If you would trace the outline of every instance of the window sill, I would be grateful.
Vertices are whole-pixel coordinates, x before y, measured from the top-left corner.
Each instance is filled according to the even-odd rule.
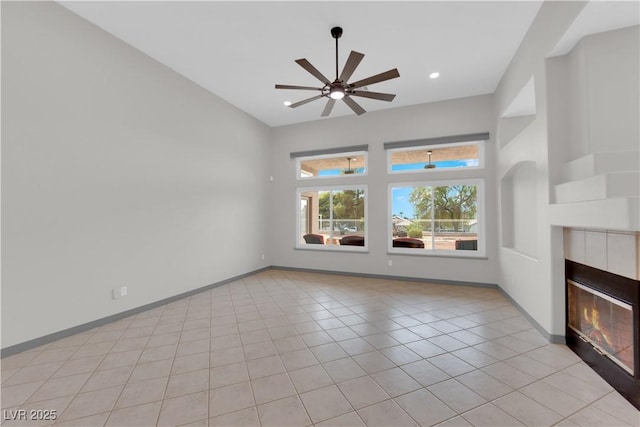
[[[309,247],[295,247],[294,250],[306,251],[323,252],[327,252],[358,253],[362,254],[364,253],[368,254],[369,252],[367,247],[344,246],[332,245],[309,245]]]
[[[393,255],[423,257],[445,258],[460,259],[487,260],[489,259],[486,255],[482,254],[478,254],[462,253],[458,254],[458,252],[471,252],[469,251],[461,251],[435,252],[423,249],[419,249],[414,252],[410,251],[387,250],[387,255]]]

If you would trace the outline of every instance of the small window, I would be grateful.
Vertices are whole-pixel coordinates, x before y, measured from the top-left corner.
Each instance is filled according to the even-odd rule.
[[[365,186],[297,189],[298,208],[297,247],[313,249],[329,249],[366,250],[367,243],[366,202],[367,191]]]
[[[481,214],[482,200],[482,183],[476,180],[466,182],[454,181],[448,182],[405,184],[390,185],[390,251],[402,253],[420,253],[424,254],[447,253],[455,255],[482,255],[483,250]]]
[[[306,157],[301,157],[297,159],[298,179],[325,177],[336,177],[358,175],[365,175],[367,171],[367,152],[352,152],[345,153],[322,155]]]
[[[478,142],[467,142],[448,144],[427,145],[418,147],[391,149],[389,155],[390,173],[398,173],[463,168],[476,168],[483,167],[482,144],[479,140]]]

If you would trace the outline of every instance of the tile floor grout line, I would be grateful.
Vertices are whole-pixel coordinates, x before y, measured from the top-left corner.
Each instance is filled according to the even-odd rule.
[[[164,397],[165,397],[169,384],[169,380],[171,375],[177,354],[177,350],[179,346],[180,338],[179,336],[177,344],[176,345],[176,349],[169,369],[169,373],[165,387],[160,400],[160,407],[157,414],[156,419],[156,425],[158,425],[162,411],[165,401]],[[162,305],[163,309],[155,326],[151,333],[143,351],[142,351],[138,360],[141,358],[145,350],[153,347],[147,347],[148,343],[153,335],[153,331],[154,333],[160,325],[160,320],[162,316],[166,310],[167,305]],[[124,386],[122,391],[123,392],[130,380],[132,375],[135,370],[135,366],[131,373]],[[180,335],[181,335],[184,329],[184,320],[182,324]],[[149,381],[149,379],[145,380],[141,380],[140,382]],[[122,392],[118,399],[119,400],[122,396]],[[191,296],[188,296],[189,300],[191,299]],[[156,361],[152,361],[148,363],[152,363]],[[108,423],[108,418],[105,423]],[[117,404],[117,402],[113,405]],[[111,413],[109,417],[111,417]]]
[[[133,366],[129,375],[123,385],[118,397],[114,400],[113,407],[109,410],[109,414],[105,420],[104,424],[106,425],[108,422],[110,417],[114,410],[117,403],[121,397],[131,376],[141,357],[144,352],[144,347],[140,352],[140,354],[136,362]],[[125,331],[129,329],[132,322],[131,321],[123,331],[118,338],[114,343],[110,350],[114,347],[125,332]],[[93,372],[100,372],[96,369],[103,363],[106,358],[111,352],[107,352],[102,360]],[[148,342],[152,334],[149,334],[149,337],[145,343],[145,349]],[[107,387],[91,391],[95,391],[102,390],[110,387]],[[87,380],[87,383],[92,376],[91,374]],[[163,311],[166,309],[163,305]],[[84,387],[86,385],[86,381],[83,386]],[[67,408],[72,403],[70,402]],[[81,393],[77,393],[76,396],[79,394]],[[136,315],[134,319],[138,316]],[[65,412],[63,411],[61,415]]]
[[[162,415],[162,411],[165,407],[165,403],[169,401],[171,398],[165,399],[171,378],[171,374],[175,365],[176,360],[178,357],[178,348],[180,348],[180,341],[184,332],[185,332],[184,325],[187,321],[187,316],[189,313],[189,305],[193,296],[193,295],[188,296],[190,297],[185,298],[186,302],[184,303],[186,306],[184,314],[184,318],[182,321],[182,327],[180,330],[180,334],[178,338],[178,342],[176,344],[176,349],[173,355],[169,369],[169,373],[167,376],[167,383],[162,393],[162,397],[160,407],[156,421],[156,425],[160,425],[160,418]],[[196,394],[194,393],[187,393],[186,395],[176,396],[174,397],[180,397],[187,396],[190,394]],[[207,412],[208,410],[208,399],[207,400]],[[210,290],[204,291],[209,292]]]
[[[247,363],[245,347],[239,330],[239,333],[243,356],[243,360],[246,366],[247,376],[253,402],[253,406],[255,409],[256,417],[258,418],[258,422],[261,424],[258,408],[258,405],[256,400],[252,382]],[[234,303],[232,298],[231,304],[236,318],[236,326],[238,322]],[[211,413],[210,415],[211,407],[211,400],[209,400],[208,406],[209,416],[208,420],[211,419]],[[219,414],[216,416],[221,416],[237,411],[233,411],[227,413]],[[243,408],[239,410],[243,410],[247,408]]]
[[[66,360],[62,361],[61,365],[48,377],[46,378],[38,389],[32,393],[18,406],[28,404],[34,404],[42,401],[28,402],[30,398],[36,394],[46,383],[49,380],[54,378],[55,373],[59,371],[67,361],[72,360],[73,355],[79,351],[82,346],[81,344]],[[96,371],[95,369],[90,372],[87,378],[82,385],[67,404],[63,410],[58,415],[58,417],[63,415],[63,414],[81,392],[82,389]],[[109,351],[103,355],[97,355],[102,357],[96,368],[102,363],[109,353]],[[82,373],[78,374],[72,374],[55,378],[63,378],[75,375],[81,375]],[[69,395],[52,398],[55,399],[70,396],[72,395]],[[52,343],[49,343],[45,345],[48,349]],[[48,350],[46,349],[39,353],[40,355]],[[90,335],[85,342],[89,340],[92,337]],[[43,401],[51,400],[51,398],[42,400]],[[32,365],[36,367],[41,365]],[[112,349],[113,345],[109,348]]]
[[[211,315],[208,319],[209,327],[208,341],[207,362],[207,372],[208,378],[207,385],[207,426],[210,422],[211,416],[211,392],[212,388],[211,379],[212,374],[211,357],[211,334],[212,322]],[[209,316],[211,313],[212,307],[211,307],[213,295],[210,291],[208,296],[209,308]]]

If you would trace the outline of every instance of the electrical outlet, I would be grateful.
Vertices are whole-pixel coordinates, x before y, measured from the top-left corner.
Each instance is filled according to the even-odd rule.
[[[392,260],[388,260],[388,266],[392,266],[393,262]]]
[[[128,290],[126,286],[122,286],[121,288],[120,286],[120,296],[127,296],[128,292]]]
[[[261,256],[261,259],[264,260],[265,259],[265,255],[264,252]]]

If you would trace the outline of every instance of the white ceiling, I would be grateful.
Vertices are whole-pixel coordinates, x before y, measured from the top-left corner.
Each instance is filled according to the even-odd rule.
[[[368,90],[398,94],[392,103],[361,98],[356,100],[368,111],[484,94],[493,92],[541,5],[541,1],[447,1],[385,2],[381,1],[327,2],[287,1],[282,2],[154,1],[79,1],[60,3],[76,13],[267,124],[277,126],[319,119],[326,102],[319,100],[291,110],[283,105],[284,100],[295,102],[317,94],[311,91],[274,90],[275,83],[318,87],[320,82],[295,63],[296,59],[305,58],[329,78],[335,74],[335,45],[329,29],[337,24],[345,29],[340,42],[340,70],[351,49],[366,54],[350,81],[354,81],[398,67],[400,78],[373,85]],[[330,117],[353,114],[347,106],[338,101]],[[429,79],[428,74],[434,71],[440,72],[439,79]]]

